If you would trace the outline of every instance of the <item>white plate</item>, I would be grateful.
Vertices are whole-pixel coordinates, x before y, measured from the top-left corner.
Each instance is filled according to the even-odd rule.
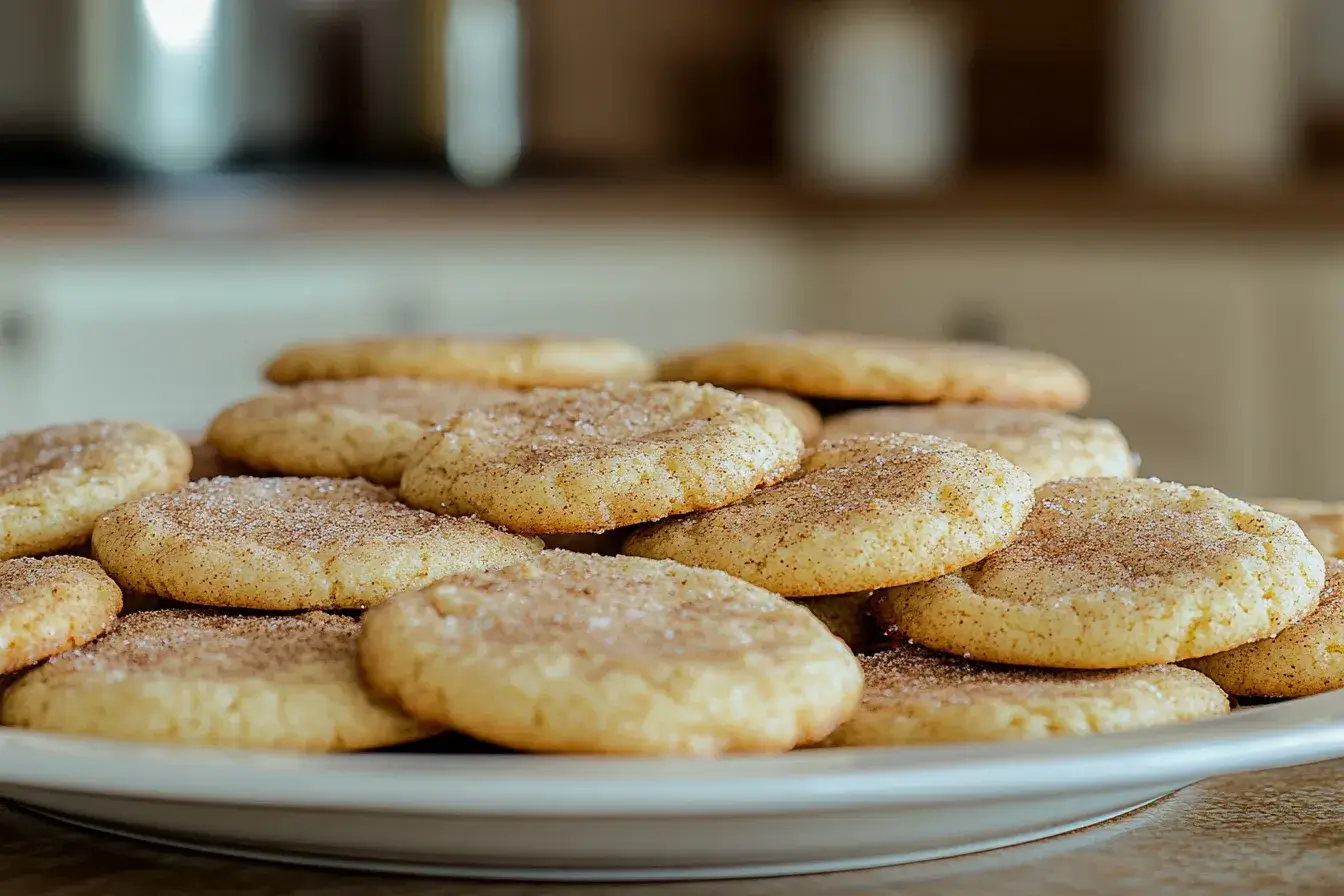
[[[1033,742],[908,749],[802,751],[779,756],[703,760],[501,755],[401,755],[301,756],[144,746],[0,729],[0,796],[92,827],[225,853],[338,866],[484,877],[577,880],[759,876],[865,867],[959,854],[1040,838],[1108,818],[1204,777],[1344,757],[1344,692],[1238,711],[1228,718],[1117,735]]]

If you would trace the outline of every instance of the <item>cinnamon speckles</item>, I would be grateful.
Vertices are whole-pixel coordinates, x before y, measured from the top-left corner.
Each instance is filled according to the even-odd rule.
[[[741,500],[759,485],[779,480],[796,469],[802,448],[801,435],[782,412],[724,390],[684,382],[577,390],[538,390],[518,400],[460,413],[432,430],[412,452],[400,487],[404,501],[449,515],[471,513],[515,531],[543,534],[598,532]]]
[[[0,562],[0,674],[8,674],[92,640],[112,625],[122,606],[122,592],[95,562],[86,558],[69,556],[51,556],[40,558],[18,558]]]
[[[1069,671],[1022,668],[978,663],[934,652],[906,642],[897,642],[887,651],[860,658],[865,680],[864,694],[856,714],[829,737],[822,746],[893,746],[918,743],[1025,739],[1110,732],[1221,715],[1230,711],[1227,696],[1208,678],[1178,666],[1162,665],[1114,671]]]
[[[149,493],[176,488],[186,482],[192,463],[191,451],[176,434],[148,424],[98,421],[80,424],[55,426],[0,438],[0,559],[71,549],[87,541],[98,516],[121,503]]]
[[[984,561],[930,582],[886,590],[874,599],[879,619],[926,646],[990,661],[1052,667],[1111,668],[1175,661],[1215,653],[1254,639],[1272,636],[1307,614],[1316,604],[1325,574],[1320,556],[1293,522],[1210,490],[1148,480],[1082,479],[1052,483],[1037,490],[1037,503],[1017,539]]]
[[[847,593],[932,578],[985,557],[1011,539],[1030,510],[1033,494],[1029,477],[993,453],[930,436],[853,436],[822,444],[805,459],[799,472],[780,484],[756,491],[736,505],[666,521],[637,530],[626,543],[627,554],[664,558],[725,571],[789,597],[809,597]]]
[[[420,586],[450,573],[506,565],[541,551],[539,541],[501,531],[479,520],[443,518],[401,505],[390,491],[361,480],[221,477],[196,482],[177,492],[154,496],[120,507],[100,520],[94,535],[94,554],[126,589],[195,604],[277,610],[363,608],[402,590]]]
[[[718,572],[630,557],[601,557],[549,550],[536,559],[497,571],[454,576],[417,593],[403,595],[365,614],[360,656],[369,682],[414,715],[501,745],[536,751],[708,755],[733,751],[778,751],[819,739],[847,717],[859,695],[860,672],[852,653],[807,611],[764,590]]]

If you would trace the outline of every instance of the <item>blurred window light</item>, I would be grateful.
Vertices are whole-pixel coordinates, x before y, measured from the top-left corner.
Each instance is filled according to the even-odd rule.
[[[141,0],[143,15],[156,42],[165,50],[179,53],[190,52],[200,47],[214,30],[217,17],[217,0]]]

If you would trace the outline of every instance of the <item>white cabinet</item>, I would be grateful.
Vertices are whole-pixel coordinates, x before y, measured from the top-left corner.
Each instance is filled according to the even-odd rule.
[[[836,290],[836,323],[847,327],[933,338],[972,338],[1058,353],[1076,362],[1093,381],[1093,398],[1084,413],[1115,419],[1130,438],[1148,475],[1257,495],[1275,489],[1273,432],[1264,419],[1270,402],[1271,338],[1265,321],[1282,278],[1279,260],[1269,254],[1231,253],[1226,248],[1114,238],[1092,242],[1076,238],[1031,239],[1011,234],[942,237],[889,234],[884,239],[832,248],[826,263]]]
[[[23,352],[28,400],[22,410],[6,409],[5,427],[11,429],[96,417],[145,419],[178,428],[200,429],[220,407],[260,389],[259,368],[279,347],[295,340],[385,331],[393,323],[376,269],[334,261],[330,252],[303,258],[239,246],[183,258],[166,250],[90,254],[45,267],[29,312],[30,334]]]

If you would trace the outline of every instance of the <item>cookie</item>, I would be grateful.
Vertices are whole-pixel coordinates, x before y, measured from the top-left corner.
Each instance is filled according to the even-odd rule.
[[[1069,668],[1116,668],[1172,662],[1211,654],[1274,635],[1301,619],[1316,606],[1324,577],[1323,560],[1294,522],[1213,490],[1150,480],[1100,479],[1065,480],[1040,487],[1035,507],[1016,539],[1001,551],[970,567],[930,582],[890,589],[875,595],[873,608],[880,623],[926,646],[980,660],[1021,665]]]
[[[1108,420],[1084,419],[1052,411],[959,404],[886,407],[852,411],[826,420],[822,436],[829,439],[854,434],[893,433],[904,432],[930,434],[963,442],[978,448],[995,451],[1030,475],[1036,484],[1068,478],[1104,476],[1125,478],[1135,475],[1135,459],[1118,427]]]
[[[834,595],[932,579],[973,562],[1002,547],[1017,532],[1033,503],[1030,478],[996,454],[928,435],[853,436],[823,444],[805,458],[801,470],[784,483],[757,491],[732,506],[657,523],[634,531],[624,547],[626,554],[676,560],[686,564],[722,570],[790,598]]]
[[[1050,355],[981,344],[941,342],[920,342],[881,336],[826,332],[755,336],[663,360],[658,372],[661,379],[709,382],[722,386],[773,389],[811,397],[892,402],[969,402],[1076,410],[1089,400],[1089,384],[1081,372],[1067,361]]]
[[[806,445],[815,443],[821,435],[823,423],[821,415],[816,408],[807,402],[786,393],[771,390],[755,389],[742,389],[739,394],[774,407],[782,411],[799,430]]]
[[[122,593],[114,581],[91,559],[68,556],[51,556],[42,558],[17,558],[0,562],[0,675],[11,673],[88,642],[102,633],[114,622],[122,607]]]
[[[440,517],[399,504],[391,492],[362,480],[222,477],[198,481],[177,492],[155,495],[119,507],[98,521],[93,538],[94,555],[124,589],[192,604],[270,610],[359,609],[455,572],[500,566],[530,557],[542,549],[539,541],[501,531],[477,520]]]
[[[473,514],[514,531],[539,534],[599,532],[738,501],[760,485],[777,481],[797,468],[802,449],[801,435],[781,411],[721,389],[685,383],[611,386],[598,390],[538,390],[514,401],[463,412],[434,428],[414,449],[401,483],[401,495],[409,504],[449,515]]]
[[[358,621],[334,614],[310,613],[292,616],[241,616],[194,611],[166,610],[137,613],[123,618],[107,636],[86,647],[65,654],[24,676],[4,694],[0,715],[7,726],[124,740],[174,743],[217,748],[244,748],[318,752],[350,751],[402,743],[430,735],[439,729],[409,718],[395,706],[372,695],[362,683],[357,657]]]
[[[885,646],[882,632],[869,611],[868,605],[872,592],[863,592],[810,598],[795,601],[824,623],[831,632],[857,653],[868,651],[880,645]]]
[[[208,441],[226,457],[256,470],[298,476],[362,477],[384,485],[398,484],[410,451],[429,426],[462,410],[517,398],[517,391],[467,382],[447,382],[401,378],[370,378],[357,380],[317,381],[290,387],[234,405],[215,418],[208,431]]]
[[[412,716],[521,751],[712,755],[727,752],[784,750],[822,738],[848,716],[859,696],[862,675],[852,653],[809,612],[762,589],[717,572],[628,557],[610,558],[548,550],[538,558],[497,571],[453,576],[422,591],[400,596],[364,615],[360,657],[369,683],[379,692],[394,697]]]
[[[821,744],[828,747],[875,747],[946,742],[1023,740],[1058,736],[1108,733],[1228,714],[1228,696],[1212,681],[1199,673],[1169,664],[1117,671],[1063,671],[976,663],[902,642],[883,652],[859,658],[866,680],[862,699],[856,713]]]
[[[1185,664],[1210,677],[1228,692],[1240,697],[1290,698],[1312,695],[1344,687],[1344,561],[1329,557],[1325,562],[1326,577],[1319,604],[1308,616],[1271,638],[1252,642],[1228,651],[1189,661]]]
[[[616,339],[555,336],[497,337],[457,334],[427,334],[299,344],[288,348],[266,365],[265,377],[278,385],[314,380],[338,380],[371,377],[408,377],[420,379],[461,380],[519,388],[575,388],[610,382],[638,382],[650,379],[654,369],[652,361],[637,347]]]
[[[66,550],[86,543],[97,519],[115,506],[150,493],[177,488],[186,482],[193,461],[187,445],[173,433],[145,423],[99,422],[65,425],[0,437],[0,560]]]
[[[1251,502],[1271,512],[1290,518],[1299,524],[1308,538],[1322,554],[1328,557],[1344,558],[1344,502],[1327,502],[1293,499],[1265,499]]]

